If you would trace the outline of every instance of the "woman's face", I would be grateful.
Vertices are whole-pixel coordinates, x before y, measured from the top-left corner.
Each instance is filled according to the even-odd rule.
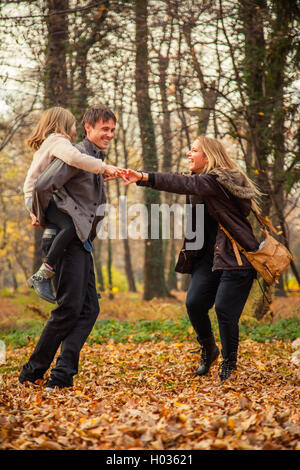
[[[203,171],[206,166],[208,162],[208,160],[200,146],[199,141],[195,140],[192,145],[190,150],[187,154],[187,155],[189,162],[189,170],[197,174],[199,174]]]

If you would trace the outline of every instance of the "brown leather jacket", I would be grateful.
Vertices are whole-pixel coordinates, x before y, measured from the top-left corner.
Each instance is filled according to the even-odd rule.
[[[215,169],[207,174],[189,176],[166,173],[149,173],[149,183],[142,182],[141,185],[151,186],[155,189],[173,193],[190,195],[192,204],[203,202],[208,213],[218,224],[222,224],[236,241],[247,251],[257,251],[259,244],[254,235],[248,218],[251,208],[251,200],[255,195],[253,189],[249,186],[241,173],[237,170],[227,170]],[[243,265],[239,266],[233,250],[232,243],[218,225],[214,249],[213,270],[250,269],[251,265],[245,257],[241,255]],[[191,273],[195,260],[200,258],[201,252],[190,251],[181,251],[176,267],[176,272]],[[183,250],[185,246],[185,239]]]

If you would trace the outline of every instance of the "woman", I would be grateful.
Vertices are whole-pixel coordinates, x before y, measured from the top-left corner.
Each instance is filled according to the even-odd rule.
[[[177,272],[190,273],[192,277],[186,299],[186,308],[201,347],[202,353],[197,375],[207,374],[212,364],[218,357],[219,350],[215,342],[208,313],[214,304],[219,326],[223,360],[221,364],[219,374],[221,381],[228,379],[233,371],[237,370],[237,358],[239,339],[239,320],[250,291],[256,272],[244,256],[235,253],[231,242],[222,229],[223,226],[235,240],[247,251],[255,251],[260,246],[253,234],[248,218],[251,209],[259,211],[255,200],[261,194],[255,186],[227,154],[221,143],[215,139],[201,136],[194,141],[188,154],[189,168],[193,174],[189,176],[163,173],[151,173],[128,170],[126,174],[127,184],[135,182],[139,185],[150,186],[155,189],[189,196],[190,203],[194,206],[198,203],[204,203],[204,246],[199,250],[185,250],[186,239],[175,268]],[[193,219],[193,225],[198,222]]]

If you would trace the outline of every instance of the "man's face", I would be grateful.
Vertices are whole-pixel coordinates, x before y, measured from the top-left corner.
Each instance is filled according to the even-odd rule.
[[[103,150],[107,149],[109,144],[111,140],[114,136],[115,128],[115,123],[113,119],[111,119],[105,122],[101,119],[96,122],[93,128],[90,124],[86,123],[85,122],[86,137],[92,142],[99,148]]]

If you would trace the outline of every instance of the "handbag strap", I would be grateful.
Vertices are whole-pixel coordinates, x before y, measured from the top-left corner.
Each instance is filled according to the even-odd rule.
[[[236,258],[239,266],[241,266],[242,262],[239,251],[240,251],[244,254],[247,251],[243,248],[241,246],[229,233],[219,222],[220,227],[231,241]],[[273,225],[271,224],[272,223],[260,215],[257,211],[252,208],[251,209],[252,211],[256,217],[258,221],[263,228],[264,231],[266,231],[266,226],[276,234],[277,234],[277,232]]]
[[[226,229],[220,224],[220,228],[221,228],[231,241],[233,246],[234,252],[239,266],[243,265],[242,264],[242,262],[239,251],[239,249],[242,253],[246,251],[240,246],[238,242],[236,242]],[[261,285],[258,279],[257,280],[257,281],[262,292],[264,298],[265,298],[269,305],[272,303],[272,300],[268,298],[267,294],[266,296],[266,291]]]
[[[235,240],[223,226],[219,223],[220,228],[221,228],[230,240],[232,244],[235,255],[239,266],[242,266],[242,260],[239,251],[243,252],[241,253],[245,252],[245,251],[238,242],[235,241]]]
[[[266,226],[276,234],[277,234],[277,231],[271,223],[270,221],[260,215],[257,211],[252,208],[251,207],[252,212],[253,212],[257,219],[260,224],[261,225],[265,227]]]

